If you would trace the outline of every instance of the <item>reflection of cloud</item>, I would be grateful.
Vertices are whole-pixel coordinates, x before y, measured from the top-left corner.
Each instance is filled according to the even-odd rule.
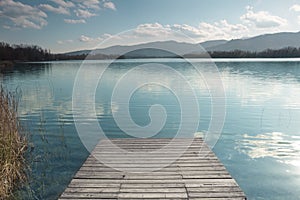
[[[241,152],[245,153],[253,159],[257,158],[270,157],[277,159],[278,161],[290,164],[300,163],[298,159],[300,155],[300,136],[292,136],[279,132],[268,133],[260,134],[255,136],[251,136],[247,134],[244,135],[243,139],[239,140],[237,145],[237,149]]]
[[[298,84],[294,84],[296,81],[294,77],[283,76],[282,79],[277,79],[274,75],[262,74],[257,75],[257,73],[253,71],[246,71],[242,72],[238,71],[230,71],[233,69],[223,69],[221,72],[222,80],[227,93],[227,96],[230,97],[236,96],[240,100],[242,105],[248,105],[254,103],[260,105],[264,105],[268,102],[272,102],[278,104],[278,105],[288,109],[293,108],[299,108],[300,104],[300,88]],[[277,101],[280,100],[280,102]]]
[[[30,86],[26,87],[23,86],[21,90],[22,90],[22,99],[21,104],[19,107],[19,114],[22,116],[35,113],[40,113],[42,109],[51,108],[53,104],[53,95],[52,91],[53,90],[48,87],[39,87],[35,89],[31,88]]]

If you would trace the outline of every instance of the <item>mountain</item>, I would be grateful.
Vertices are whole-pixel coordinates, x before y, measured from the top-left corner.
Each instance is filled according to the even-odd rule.
[[[79,50],[81,51],[76,51],[64,53],[63,54],[70,56],[74,56],[86,54],[88,54],[93,50]]]
[[[124,46],[118,45],[105,48],[101,49],[76,51],[67,53],[65,54],[71,56],[78,55],[87,54],[91,53],[91,55],[101,54],[108,55],[122,55],[125,53],[133,51],[128,57],[174,57],[174,53],[179,55],[194,54],[203,54],[204,50],[199,46],[201,46],[208,51],[230,51],[239,50],[246,51],[259,52],[268,49],[281,49],[287,47],[300,47],[300,32],[283,32],[279,33],[260,35],[252,38],[236,39],[228,41],[226,40],[213,40],[204,42],[197,44],[186,43],[182,42],[170,41],[160,41],[128,46]]]
[[[208,51],[231,51],[235,50],[250,51],[254,51],[259,52],[268,49],[281,49],[287,47],[300,47],[300,32],[292,33],[294,32],[280,32],[282,33],[269,34],[261,35],[254,37],[246,39],[238,39],[229,41],[225,43],[210,47],[207,48]]]
[[[85,50],[66,53],[66,55],[79,55],[91,53],[93,55],[97,54],[114,55],[122,55],[127,52],[145,49],[156,49],[163,50],[178,54],[179,55],[183,55],[185,54],[194,52],[199,53],[203,53],[203,49],[196,44],[172,41],[157,41],[159,42],[154,42],[139,44],[138,45],[124,46],[118,45],[105,48],[101,49],[97,49],[92,51],[90,50]],[[155,52],[153,51],[147,51],[147,54],[151,52],[155,54],[154,57],[157,57]],[[149,55],[146,56],[149,57]]]
[[[201,46],[206,49],[215,47],[216,46],[222,45],[228,42],[227,40],[209,40],[211,41],[207,41],[200,43]]]

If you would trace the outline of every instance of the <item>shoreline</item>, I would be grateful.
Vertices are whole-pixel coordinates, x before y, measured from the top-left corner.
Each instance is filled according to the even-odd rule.
[[[59,60],[39,61],[24,61],[19,63],[47,63],[68,62],[80,62],[78,61],[87,62],[113,62],[111,61],[118,62],[141,62],[141,61],[145,62],[156,61],[158,60],[162,62],[168,62],[171,60],[175,62],[181,62],[184,60],[194,62],[217,62],[215,63],[224,62],[300,62],[300,58],[298,57],[294,57],[296,58],[138,58],[118,59],[96,59],[76,60],[77,59],[69,60]]]
[[[3,69],[4,70],[12,69],[14,66],[14,62],[12,61],[0,61],[0,73]]]

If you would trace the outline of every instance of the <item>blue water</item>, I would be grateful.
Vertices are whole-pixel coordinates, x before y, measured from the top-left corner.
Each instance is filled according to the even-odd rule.
[[[213,150],[239,184],[249,199],[299,199],[300,195],[300,61],[281,61],[264,60],[250,61],[240,61],[224,60],[215,63],[219,72],[214,71],[207,67],[207,63],[200,60],[190,60],[190,63],[175,59],[148,59],[144,60],[127,60],[115,62],[108,65],[108,61],[88,61],[85,65],[84,74],[79,75],[87,86],[96,84],[95,97],[89,95],[89,87],[80,90],[79,94],[85,100],[81,108],[89,113],[91,104],[95,102],[96,119],[107,137],[130,137],[117,123],[113,116],[119,112],[126,102],[118,101],[111,101],[114,87],[127,71],[137,66],[152,63],[159,63],[168,66],[183,75],[195,92],[200,112],[199,123],[196,131],[207,136],[212,116],[212,96],[206,81],[207,77],[212,80],[220,75],[223,85],[212,86],[218,89],[224,88],[226,113],[224,125],[220,136]],[[28,184],[18,193],[24,199],[56,199],[64,189],[89,154],[84,145],[94,145],[100,138],[82,141],[84,133],[78,134],[74,122],[73,114],[79,115],[80,123],[90,128],[86,134],[97,135],[98,129],[92,129],[93,115],[80,115],[82,110],[72,109],[72,100],[74,81],[82,62],[78,61],[34,63],[19,64],[12,70],[0,75],[0,82],[11,91],[19,90],[20,102],[19,113],[21,121],[29,135],[33,147],[30,154],[31,170],[31,178]],[[162,104],[167,115],[163,127],[154,137],[174,137],[180,127],[181,117],[180,101],[176,97],[168,88],[154,84],[147,84],[137,89],[131,96],[129,103],[129,110],[132,121],[142,127],[147,125],[152,121],[148,111],[152,105]],[[181,96],[187,94],[187,88],[177,82],[176,76],[163,69],[155,70],[150,67],[146,70],[133,72],[133,79],[137,82],[144,82],[146,75],[180,89]],[[95,83],[93,79],[96,73],[108,66],[99,84]],[[201,71],[200,77],[192,65],[198,66]],[[153,113],[152,118],[159,118],[161,113]],[[185,137],[193,137],[193,132],[187,132]],[[187,98],[185,103],[193,103]],[[144,134],[137,137],[145,137]]]

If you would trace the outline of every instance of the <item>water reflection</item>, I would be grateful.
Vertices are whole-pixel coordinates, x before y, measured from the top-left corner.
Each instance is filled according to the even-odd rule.
[[[300,70],[300,62],[232,62],[228,62],[216,63],[220,70],[223,71],[224,69],[228,70],[231,74],[236,74],[240,75],[244,77],[249,77],[264,80],[273,80],[280,81],[284,83],[288,83],[297,81],[298,83],[300,80],[300,76],[299,78]]]
[[[300,175],[291,166],[300,166],[300,100],[300,62],[224,62],[216,63],[218,67],[225,87],[227,99],[227,116],[222,136],[214,150],[230,172],[237,180],[250,199],[296,199],[300,196],[300,192],[296,189],[291,193],[291,185],[279,181],[283,177],[296,188],[300,188],[300,182],[296,175]],[[35,181],[30,184],[36,199],[55,199],[68,183],[73,175],[88,155],[77,134],[74,124],[73,113],[80,112],[72,109],[72,92],[75,77],[81,63],[76,61],[61,62],[35,63],[19,64],[11,71],[6,72],[0,76],[0,82],[12,90],[18,87],[22,92],[22,98],[19,113],[22,121],[32,133],[32,137],[35,147],[33,156],[35,161],[32,165]],[[133,67],[150,61],[165,64],[183,73],[189,81],[199,97],[200,113],[199,135],[205,134],[208,129],[211,116],[211,99],[204,78],[199,78],[190,66],[177,60],[157,59],[151,60],[127,60],[115,62],[105,73],[104,77],[98,86],[95,99],[87,98],[87,102],[84,108],[89,109],[89,104],[95,100],[95,107],[97,119],[109,137],[116,137],[125,136],[121,134],[112,117],[112,113],[118,112],[121,105],[116,102],[111,102],[111,93],[116,82],[124,73]],[[148,112],[150,106],[157,103],[164,105],[168,114],[167,124],[162,132],[156,137],[171,137],[180,124],[180,109],[177,101],[167,89],[151,84],[139,89],[133,96],[130,102],[130,110],[133,120],[142,127],[150,122]],[[96,69],[103,67],[103,61],[91,61],[85,81],[89,84],[90,78]],[[194,65],[199,65],[207,78],[213,79],[216,75],[207,68],[205,63],[195,61]],[[171,85],[177,84],[173,77],[162,75],[163,80]],[[83,120],[88,127],[92,116],[86,116]],[[150,70],[146,72],[158,76],[164,73],[159,73]],[[257,178],[259,184],[253,184],[253,177]],[[279,188],[281,194],[274,192],[274,188]],[[282,173],[289,170],[291,175]],[[185,89],[181,87],[183,94]]]
[[[246,134],[244,134],[242,139],[237,141],[237,148],[240,152],[245,153],[249,156],[254,159],[258,158],[271,157],[276,159],[281,162],[289,164],[293,164],[300,167],[299,159],[300,153],[300,136],[293,136],[289,135],[279,132],[273,132],[269,133],[260,134],[253,136]]]
[[[228,135],[226,142],[230,139],[234,142],[235,149],[255,160],[268,157],[278,162],[288,164],[299,164],[298,159],[300,156],[300,142],[299,144],[300,131],[299,127],[300,121],[300,86],[299,82],[300,72],[300,65],[298,62],[266,63],[219,63],[218,65],[222,74],[227,96],[227,118],[225,128],[225,132],[233,132],[235,135]]]
[[[238,98],[242,100],[245,105],[249,104],[251,103],[247,101],[262,103],[266,102],[271,99],[279,99],[289,107],[293,106],[298,108],[300,105],[298,100],[300,97],[300,89],[299,85],[300,77],[300,63],[293,63],[286,62],[288,63],[228,63],[230,64],[222,63],[218,63],[218,66],[222,75],[227,94],[235,94]]]

